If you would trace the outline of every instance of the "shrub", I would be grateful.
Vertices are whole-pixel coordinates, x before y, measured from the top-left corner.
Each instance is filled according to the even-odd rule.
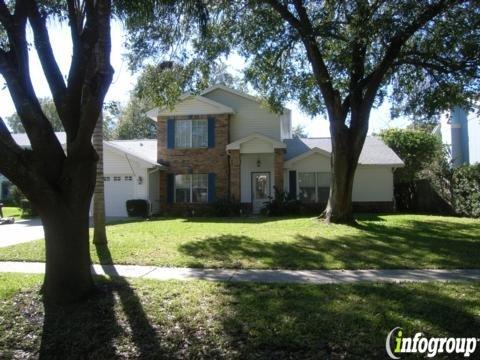
[[[265,202],[264,206],[261,210],[261,214],[271,216],[279,216],[292,215],[299,214],[301,209],[301,202],[293,197],[287,192],[278,190],[275,186],[275,197],[269,197],[269,201]]]
[[[213,203],[210,206],[211,215],[218,217],[226,217],[237,216],[241,215],[241,206],[240,202],[234,200],[229,198],[225,198],[223,199],[218,199]]]
[[[139,217],[148,218],[150,213],[150,205],[148,201],[149,200],[139,199],[133,199],[131,200],[127,200],[126,202],[126,206],[127,212],[129,217]]]
[[[33,217],[38,216],[38,213],[34,208],[31,203],[24,195],[17,186],[13,185],[11,188],[11,193],[13,204],[20,208],[22,212],[21,216],[24,217]]]
[[[455,212],[460,215],[474,217],[480,217],[480,164],[468,166],[462,166],[454,170],[453,177],[453,199]]]

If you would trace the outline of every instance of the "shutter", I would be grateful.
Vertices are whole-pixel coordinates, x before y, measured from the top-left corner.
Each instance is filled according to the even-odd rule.
[[[174,183],[175,179],[174,174],[167,174],[167,185],[166,183],[167,189],[167,203],[169,204],[173,204],[174,200]]]
[[[216,174],[214,173],[209,173],[208,176],[208,202],[211,203],[215,201],[216,199]]]
[[[168,119],[167,122],[167,148],[169,149],[173,149],[175,146],[175,120],[173,119]]]
[[[297,182],[296,171],[289,171],[289,196],[292,198],[296,198],[297,196]]]
[[[215,147],[215,118],[213,117],[209,117],[208,120],[208,148],[212,148]]]

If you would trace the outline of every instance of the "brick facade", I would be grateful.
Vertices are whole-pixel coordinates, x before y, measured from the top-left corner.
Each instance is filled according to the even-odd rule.
[[[230,166],[230,193],[231,197],[235,200],[240,201],[241,197],[241,158],[239,150],[229,150]]]
[[[283,191],[284,187],[284,149],[275,149],[274,152],[274,185],[278,191]]]
[[[158,117],[158,145],[157,149],[158,153],[158,161],[167,166],[167,170],[162,175],[160,181],[160,204],[162,211],[172,207],[184,208],[186,205],[178,204],[167,204],[167,174],[201,174],[216,173],[215,189],[217,198],[222,198],[227,196],[228,192],[228,157],[226,151],[226,146],[229,142],[229,114],[223,114],[220,115],[175,116],[174,119],[205,119],[211,117],[215,118],[215,143],[213,148],[179,149],[167,149],[167,120],[173,117]]]

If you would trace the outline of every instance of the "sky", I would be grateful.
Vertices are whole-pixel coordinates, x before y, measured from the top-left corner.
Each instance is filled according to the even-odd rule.
[[[120,23],[113,21],[111,30],[112,42],[111,62],[115,72],[112,83],[106,97],[106,101],[119,101],[124,104],[128,101],[130,92],[134,86],[137,75],[130,72],[125,55],[127,51],[124,45],[124,32]],[[62,73],[66,75],[70,65],[72,50],[69,28],[67,24],[53,23],[49,25],[50,38],[55,56]],[[285,106],[292,110],[292,126],[302,124],[310,137],[329,137],[328,121],[321,117],[312,118],[301,111],[295,102],[289,102]],[[395,127],[404,127],[409,123],[405,118],[391,119],[389,112],[389,105],[386,101],[381,107],[372,110],[370,120],[370,129],[369,133],[376,132],[384,128]],[[51,95],[36,52],[32,46],[30,50],[30,71],[35,90],[38,97],[51,97]],[[7,88],[3,84],[0,88],[0,115],[3,119],[16,111]],[[240,73],[244,65],[244,61],[239,55],[233,55],[225,61],[232,73]],[[29,39],[33,38],[30,31]],[[0,82],[4,80],[0,77]]]

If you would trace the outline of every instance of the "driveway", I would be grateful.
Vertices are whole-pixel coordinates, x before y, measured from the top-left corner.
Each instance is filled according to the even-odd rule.
[[[42,224],[39,218],[19,220],[12,224],[4,225],[0,225],[0,248],[44,238],[44,233]]]

